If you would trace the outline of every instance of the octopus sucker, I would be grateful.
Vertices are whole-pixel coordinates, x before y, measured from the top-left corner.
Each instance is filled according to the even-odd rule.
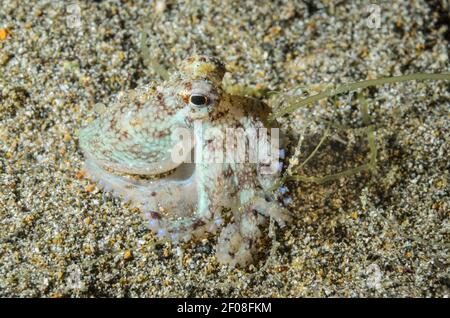
[[[139,88],[123,96],[79,133],[80,147],[86,159],[84,167],[87,176],[101,187],[137,207],[141,210],[147,227],[161,239],[178,243],[201,239],[219,232],[216,249],[216,258],[220,263],[243,267],[255,262],[259,242],[263,241],[269,218],[273,218],[282,228],[290,219],[288,211],[279,205],[272,192],[267,189],[279,179],[278,169],[271,173],[261,173],[261,167],[268,168],[267,164],[245,160],[236,162],[217,155],[225,148],[239,144],[239,139],[250,146],[258,129],[269,128],[264,117],[265,104],[250,98],[228,95],[220,85],[226,69],[217,58],[197,54],[186,59],[168,80],[151,89]],[[224,137],[229,129],[251,134],[243,134],[231,143],[224,142]],[[180,131],[186,133],[180,152],[180,139],[175,138]],[[231,210],[232,218],[224,216],[224,210]],[[221,158],[221,160],[203,160],[198,158]],[[264,136],[264,142],[269,142],[270,136]],[[140,95],[139,91],[147,92]]]

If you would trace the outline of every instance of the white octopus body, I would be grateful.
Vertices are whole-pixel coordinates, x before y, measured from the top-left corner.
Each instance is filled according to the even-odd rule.
[[[205,131],[211,132],[233,128],[251,131],[265,126],[261,113],[263,104],[248,98],[229,95],[222,91],[221,83],[225,70],[223,64],[214,58],[203,56],[193,56],[184,61],[179,72],[173,74],[169,80],[157,87],[147,86],[138,93],[130,92],[80,132],[80,146],[86,158],[85,169],[90,177],[95,180],[107,190],[130,200],[143,211],[147,226],[160,237],[178,242],[201,238],[221,230],[216,249],[218,260],[223,263],[244,266],[253,262],[256,246],[262,235],[261,227],[265,225],[269,216],[274,218],[282,227],[289,218],[285,210],[275,202],[266,189],[276,181],[277,175],[266,175],[259,173],[261,164],[247,162],[241,163],[214,163],[206,162],[182,163],[173,160],[172,151],[174,145],[173,134],[178,128],[193,132],[192,150],[186,152],[186,162],[192,156],[191,152],[200,151],[208,156],[224,144],[214,139],[214,132],[209,136]],[[233,212],[233,221],[227,224],[222,216],[225,207]],[[193,128],[196,122],[201,124],[203,134],[201,140]],[[152,176],[152,179],[131,177],[123,174]]]

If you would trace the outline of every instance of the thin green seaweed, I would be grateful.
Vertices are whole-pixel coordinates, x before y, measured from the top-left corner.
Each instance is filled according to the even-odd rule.
[[[334,97],[340,94],[373,86],[377,86],[392,83],[396,83],[415,80],[450,80],[450,73],[436,74],[417,73],[408,75],[384,78],[344,84],[334,89],[332,88],[327,89],[322,92],[298,101],[298,96],[291,96],[286,107],[279,109],[269,116],[269,120],[273,120],[284,115],[289,114],[302,107],[325,98]],[[327,182],[354,175],[364,171],[373,171],[376,169],[377,151],[375,136],[375,125],[371,124],[371,119],[368,109],[368,102],[361,92],[357,96],[360,103],[363,122],[368,126],[364,128],[369,148],[369,159],[368,163],[352,168],[333,174],[320,177],[314,176],[306,176],[295,174],[284,173],[282,177],[270,188],[274,191],[285,182],[289,180],[311,183],[321,184]],[[325,132],[319,143],[305,161],[300,164],[298,168],[303,167],[316,153],[324,141],[328,136],[328,129],[332,123],[327,123],[327,127]],[[291,164],[286,171],[291,172],[293,168]]]
[[[295,100],[298,99],[294,96],[290,98],[291,102],[288,102],[289,105],[275,112],[269,116],[269,120],[274,120],[279,117],[293,112],[303,106],[323,99],[354,90],[391,83],[396,83],[415,80],[450,80],[450,73],[435,74],[419,73],[378,79],[343,84],[335,89],[330,88],[322,92],[298,101]]]

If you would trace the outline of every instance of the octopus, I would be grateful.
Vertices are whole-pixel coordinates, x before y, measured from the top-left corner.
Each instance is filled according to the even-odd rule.
[[[254,263],[266,237],[270,218],[283,228],[290,219],[289,213],[278,201],[271,188],[279,178],[279,173],[267,173],[267,168],[273,164],[266,161],[248,160],[249,155],[243,160],[225,160],[217,154],[219,149],[237,149],[240,140],[246,145],[256,138],[270,144],[271,134],[261,134],[270,130],[266,119],[267,105],[253,98],[227,94],[222,86],[225,69],[224,64],[216,58],[196,54],[184,60],[168,80],[159,84],[148,84],[125,93],[93,121],[79,132],[80,148],[85,157],[84,170],[87,176],[105,190],[132,203],[143,213],[146,226],[162,240],[168,240],[178,244],[193,240],[197,241],[217,234],[216,259],[223,264],[243,267]],[[227,129],[244,133],[235,138],[225,138]]]

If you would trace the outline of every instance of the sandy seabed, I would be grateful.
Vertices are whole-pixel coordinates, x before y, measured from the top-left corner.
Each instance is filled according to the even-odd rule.
[[[74,2],[1,0],[0,5],[0,296],[87,297],[249,296],[284,297],[431,296],[444,297],[449,295],[449,176],[450,97],[448,81],[411,82],[377,87],[368,91],[371,118],[376,126],[378,170],[320,185],[289,182],[287,186],[292,201],[288,206],[296,218],[288,227],[276,230],[276,240],[269,243],[258,263],[244,270],[220,266],[213,255],[216,237],[178,247],[160,241],[147,230],[139,213],[121,200],[104,193],[80,174],[83,158],[79,150],[76,132],[93,118],[96,103],[109,104],[118,92],[158,79],[153,63],[143,58],[140,47],[141,31],[146,31],[148,50],[152,59],[170,71],[182,59],[195,51],[220,57],[230,70],[223,83],[231,89],[257,95],[265,91],[283,91],[299,87],[312,93],[325,88],[327,83],[341,83],[420,72],[449,73],[449,10],[439,1],[398,1],[382,3],[376,8],[364,1],[317,2],[275,1],[264,3],[257,1],[225,1],[219,5],[213,1],[187,1],[182,3],[158,1],[84,1]],[[301,171],[306,175],[318,175],[332,172],[334,164],[347,168],[365,162],[368,148],[360,130],[334,132],[313,162]],[[354,126],[358,126],[359,110],[353,99],[333,113],[332,100],[319,103],[280,119],[286,134],[296,137],[303,132],[305,154],[316,146],[323,125],[315,121],[305,132],[307,114]]]

